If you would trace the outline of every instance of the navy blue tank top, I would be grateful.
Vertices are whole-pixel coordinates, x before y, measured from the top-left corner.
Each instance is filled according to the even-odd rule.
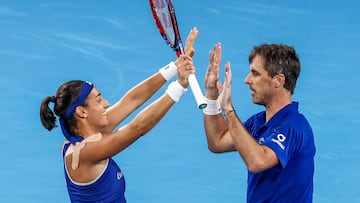
[[[127,203],[124,195],[125,191],[125,179],[120,168],[112,158],[109,158],[107,165],[104,170],[99,176],[99,177],[92,181],[87,183],[78,183],[72,180],[68,174],[65,162],[65,153],[71,143],[65,143],[63,148],[63,152],[65,175],[68,192],[72,203],[78,203],[89,202],[98,203]]]

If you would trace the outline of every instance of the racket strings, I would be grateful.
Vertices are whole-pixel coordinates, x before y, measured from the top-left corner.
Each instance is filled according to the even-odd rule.
[[[171,14],[166,0],[153,0],[151,5],[153,12],[154,17],[156,21],[156,23],[160,33],[164,39],[165,40],[167,41],[168,45],[176,51],[178,51],[177,42],[176,36],[174,30],[174,26]]]

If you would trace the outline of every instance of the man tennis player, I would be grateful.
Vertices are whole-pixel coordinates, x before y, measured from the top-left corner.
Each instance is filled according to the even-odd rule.
[[[315,147],[312,129],[306,118],[298,111],[298,103],[291,100],[300,71],[300,61],[295,51],[292,47],[282,44],[264,44],[254,47],[249,57],[250,73],[245,77],[245,82],[250,88],[253,103],[265,106],[265,110],[254,115],[244,122],[240,120],[233,105],[231,95],[231,83],[232,77],[230,63],[225,64],[225,81],[222,85],[219,81],[219,69],[221,58],[221,45],[216,43],[214,50],[210,52],[210,60],[205,79],[206,95],[208,106],[204,111],[204,124],[209,150],[215,153],[237,151],[247,166],[248,174],[247,202],[256,203],[264,202],[303,203],[312,202]]]

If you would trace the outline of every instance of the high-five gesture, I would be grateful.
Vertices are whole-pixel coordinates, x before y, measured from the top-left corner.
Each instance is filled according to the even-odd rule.
[[[206,99],[207,98],[213,100],[217,99],[219,92],[218,94],[217,84],[219,81],[219,74],[221,58],[221,45],[222,44],[218,43],[214,46],[214,49],[209,53],[210,57],[208,68],[205,77]]]
[[[232,76],[230,62],[227,62],[225,66],[225,80],[223,84],[223,85],[219,82],[217,83],[217,87],[220,93],[219,100],[221,108],[222,109],[224,113],[230,112],[230,111],[234,110],[232,105],[231,96],[231,84]]]

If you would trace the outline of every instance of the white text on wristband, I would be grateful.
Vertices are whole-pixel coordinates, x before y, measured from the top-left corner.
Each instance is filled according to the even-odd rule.
[[[160,74],[163,76],[166,81],[170,80],[172,78],[177,74],[177,68],[174,62],[170,62],[169,64],[159,69]]]

